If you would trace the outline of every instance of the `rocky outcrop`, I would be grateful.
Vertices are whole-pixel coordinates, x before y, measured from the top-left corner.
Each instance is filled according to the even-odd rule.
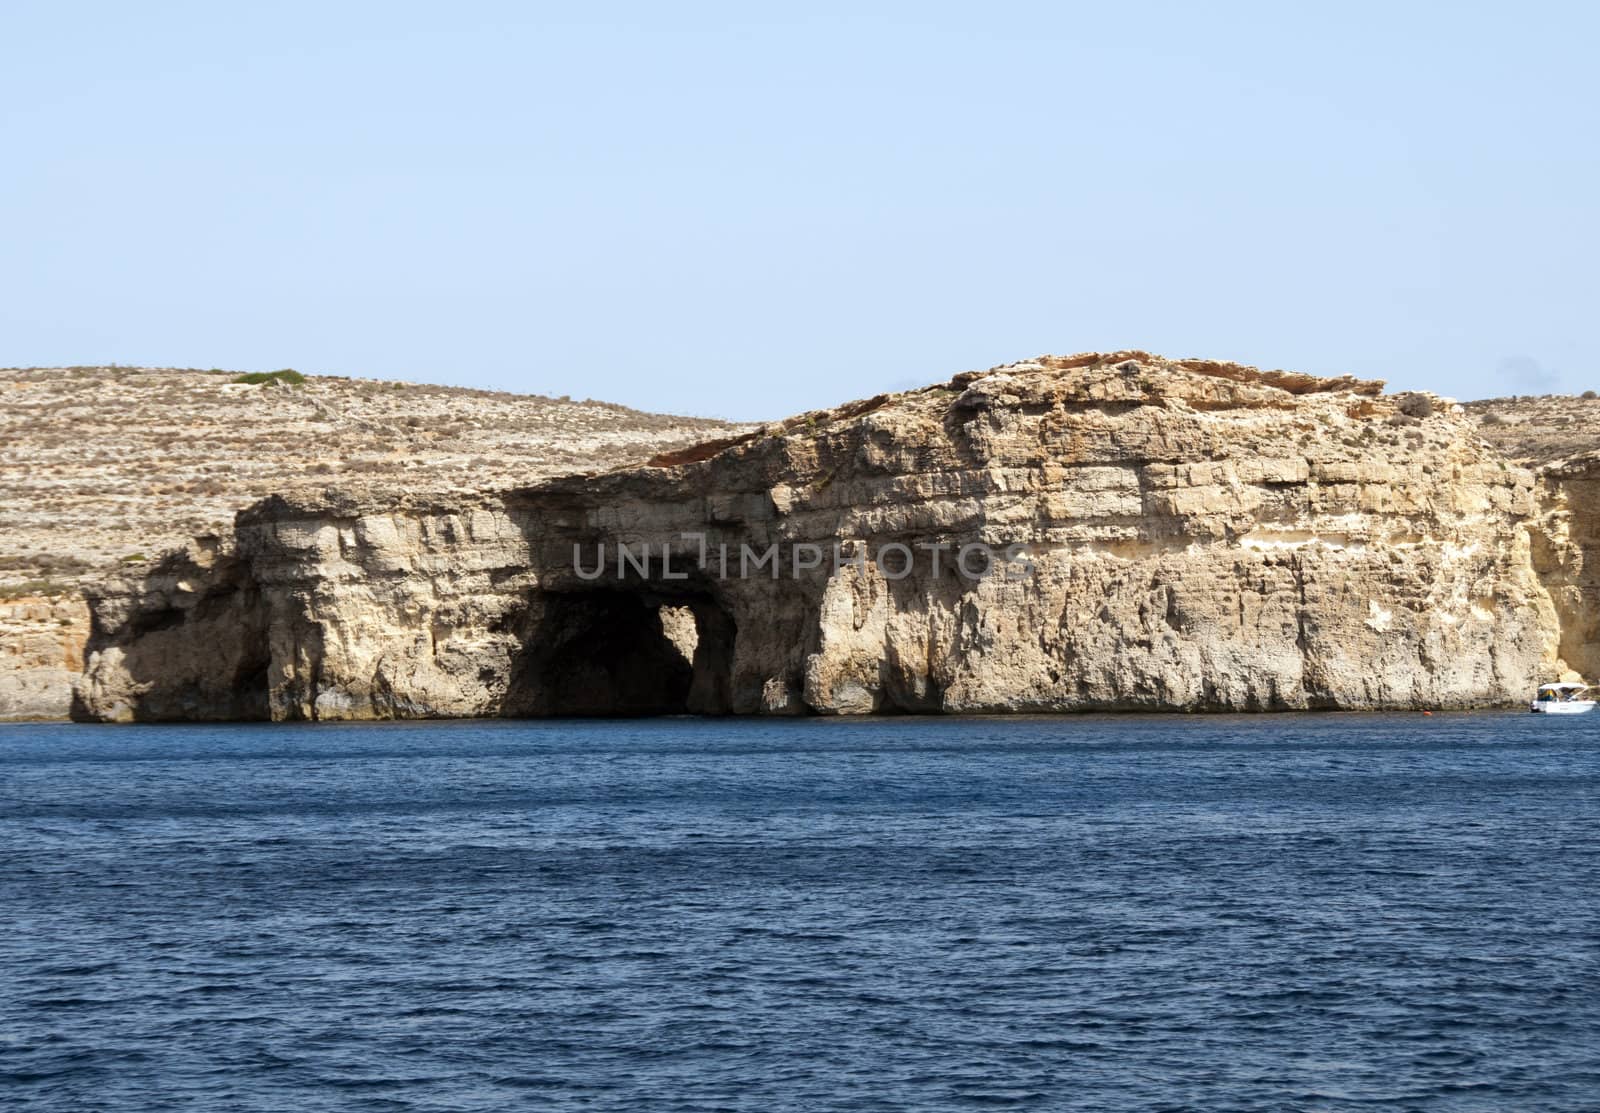
[[[24,595],[16,598],[0,599],[0,721],[61,718],[67,708],[67,697],[83,666],[83,649],[89,626],[89,612],[83,600],[75,596]]]
[[[636,468],[473,497],[383,499],[337,491],[268,500],[239,515],[232,549],[195,548],[94,598],[94,628],[76,714],[92,719],[189,718],[353,719],[432,716],[699,713],[1045,712],[1094,709],[1262,710],[1469,707],[1514,702],[1551,670],[1587,661],[1587,636],[1539,580],[1568,557],[1534,473],[1508,464],[1453,405],[1426,395],[1385,396],[1375,381],[1325,379],[1127,352],[1033,360],[816,413]]]
[[[1571,680],[1600,677],[1600,453],[1590,452],[1539,469],[1538,514],[1530,528],[1534,568],[1556,611],[1555,653]]]
[[[442,488],[467,482],[492,487],[643,461],[652,455],[746,429],[720,421],[643,413],[612,404],[404,383],[311,376],[292,386],[273,378],[165,368],[75,367],[0,370],[0,584],[0,719],[66,717],[88,624],[84,597],[123,590],[106,582],[129,570],[163,582],[148,559],[198,533],[226,534],[236,510],[274,492],[316,491],[330,483]]]
[[[91,694],[92,717],[116,720],[250,720],[270,717],[264,679],[269,665],[267,615],[264,598],[247,562],[236,553],[225,551],[218,537],[197,538],[185,551],[169,554],[151,571],[133,580],[87,588],[93,617],[91,648],[105,642],[105,630],[115,630],[115,644],[93,649],[73,707],[81,715],[85,691]]]

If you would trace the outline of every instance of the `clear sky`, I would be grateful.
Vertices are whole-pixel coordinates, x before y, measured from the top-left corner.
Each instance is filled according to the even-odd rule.
[[[904,4],[134,3],[5,2],[0,16],[0,364],[133,363],[367,375],[604,398],[646,408],[741,418],[772,417],[1046,352],[1135,347],[1325,373],[1350,372],[1461,397],[1600,387],[1600,337],[1593,325],[1600,240],[1595,6],[1580,4],[908,3]]]

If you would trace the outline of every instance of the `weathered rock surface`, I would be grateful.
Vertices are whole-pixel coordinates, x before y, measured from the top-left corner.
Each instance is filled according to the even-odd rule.
[[[1536,467],[1556,463],[1600,448],[1600,396],[1591,390],[1582,395],[1556,395],[1503,397],[1463,403],[1467,416],[1477,419],[1480,435],[1504,454],[1510,461]]]
[[[1257,709],[1467,707],[1515,702],[1551,670],[1592,665],[1587,573],[1589,487],[1544,483],[1485,444],[1459,408],[1426,395],[1383,396],[1380,383],[1260,372],[1239,365],[1122,353],[1034,360],[809,415],[636,468],[472,497],[375,499],[339,492],[265,500],[239,516],[234,547],[198,546],[97,596],[79,717],[339,719],[491,715],[703,713],[1038,712],[1086,709]]]
[[[0,720],[60,719],[67,708],[63,696],[69,694],[83,667],[83,647],[89,631],[89,611],[83,599],[71,596],[27,596],[0,600]]]
[[[1533,564],[1557,614],[1555,653],[1572,679],[1600,677],[1600,452],[1589,452],[1540,469],[1538,515],[1530,528]]]
[[[471,490],[643,461],[655,453],[744,429],[723,422],[644,413],[612,404],[424,385],[318,376],[296,386],[240,382],[234,374],[168,368],[78,367],[0,370],[0,718],[65,718],[87,628],[84,597],[121,569],[147,570],[156,556],[199,532],[227,537],[236,510],[274,492],[317,491],[329,484]]]

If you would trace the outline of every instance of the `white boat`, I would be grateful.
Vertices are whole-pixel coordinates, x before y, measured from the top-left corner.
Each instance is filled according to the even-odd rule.
[[[1589,689],[1587,685],[1576,683],[1552,683],[1540,686],[1529,708],[1531,712],[1551,714],[1582,714],[1594,709],[1596,701],[1585,696]]]

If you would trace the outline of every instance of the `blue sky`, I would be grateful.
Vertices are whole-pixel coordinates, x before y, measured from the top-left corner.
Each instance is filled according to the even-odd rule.
[[[0,9],[0,364],[139,363],[366,375],[603,398],[657,410],[767,418],[1046,352],[1135,347],[1325,373],[1349,372],[1462,397],[1600,387],[1600,340],[1592,326],[1600,187],[1593,49],[1600,16],[1579,4],[686,4],[95,4],[20,2]]]

